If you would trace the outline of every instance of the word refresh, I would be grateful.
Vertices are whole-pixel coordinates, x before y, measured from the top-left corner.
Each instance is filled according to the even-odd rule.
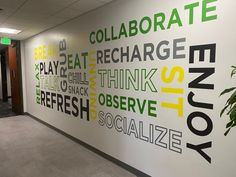
[[[108,28],[99,29],[91,32],[89,36],[89,40],[91,44],[93,44],[105,42],[112,41],[124,38],[131,37],[141,34],[147,34],[150,32],[155,32],[161,30],[171,29],[174,27],[182,27],[185,20],[181,18],[178,8],[174,8],[171,12],[169,17],[164,12],[160,12],[156,13],[151,17],[147,16],[142,17],[139,21],[135,20],[131,20],[128,22],[119,24],[119,27],[115,26],[111,26]],[[184,10],[188,13],[188,25],[194,24],[194,21],[197,21],[196,16],[199,16],[197,12],[201,7],[201,13],[200,18],[201,22],[206,22],[218,19],[217,18],[217,14],[215,13],[216,9],[216,5],[212,4],[218,0],[203,0],[202,3],[198,2],[191,3],[184,6]]]

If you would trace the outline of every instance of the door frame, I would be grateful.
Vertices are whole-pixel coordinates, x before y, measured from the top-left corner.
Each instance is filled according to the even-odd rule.
[[[23,85],[22,78],[22,72],[21,55],[21,48],[20,41],[16,40],[13,40],[11,46],[14,48],[16,48],[16,56],[17,68],[18,80],[19,78],[18,82],[19,86],[18,90],[20,98],[19,112],[16,113],[18,114],[24,114],[23,94],[23,90],[22,83]]]
[[[20,98],[19,113],[17,110],[16,114],[24,114],[23,90],[22,83],[23,85],[22,78],[22,71],[21,54],[21,48],[20,41],[16,40],[12,40],[11,45],[11,47],[16,48],[16,58],[17,66],[18,82],[19,87],[18,90]],[[7,71],[6,69],[7,65],[6,64],[8,59],[9,61],[8,48],[9,46],[6,46],[6,47],[0,50],[1,56],[1,72],[3,72],[5,68],[5,78],[7,79]],[[8,96],[7,89],[7,85],[5,86],[3,86],[3,78],[2,80],[2,87],[4,87],[4,91],[5,97],[3,101],[7,102],[9,97]],[[2,57],[2,53],[4,56],[4,62],[2,63],[3,58]],[[11,75],[10,73],[10,77],[12,81]],[[2,65],[5,63],[5,66]],[[13,112],[15,112],[14,109]],[[7,80],[6,81],[7,84]],[[11,91],[12,93],[12,90]]]
[[[0,52],[1,56],[1,70],[2,86],[2,100],[3,102],[7,102],[8,100],[8,94],[7,79],[7,64],[6,66],[7,62],[7,56],[6,51],[7,53],[7,48],[4,48],[6,49],[2,49]]]

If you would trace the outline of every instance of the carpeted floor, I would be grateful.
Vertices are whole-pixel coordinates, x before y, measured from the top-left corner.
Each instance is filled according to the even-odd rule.
[[[12,116],[16,116],[16,114],[12,112],[12,109],[10,104],[9,103],[0,101],[0,118],[8,117]]]
[[[42,124],[27,116],[17,116],[9,118],[0,119],[0,177],[134,177],[134,175],[100,156],[92,152],[80,145]]]

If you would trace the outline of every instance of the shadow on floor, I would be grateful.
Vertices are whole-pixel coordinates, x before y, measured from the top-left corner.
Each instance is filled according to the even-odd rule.
[[[12,113],[12,108],[10,104],[8,102],[4,102],[0,101],[0,118],[8,117],[12,116],[16,116],[16,115],[13,111]]]

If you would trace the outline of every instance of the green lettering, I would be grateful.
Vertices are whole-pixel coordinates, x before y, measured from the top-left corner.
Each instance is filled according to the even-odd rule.
[[[172,10],[172,12],[168,25],[168,27],[166,28],[170,29],[172,25],[177,23],[180,28],[182,26],[182,22],[179,15],[178,10],[176,8]]]
[[[74,65],[74,69],[76,69],[77,65],[78,66],[80,70],[81,68],[79,57],[77,52],[75,59]]]
[[[122,96],[120,96],[120,109],[122,110],[126,110],[126,97]]]
[[[102,30],[100,29],[99,29],[96,34],[96,39],[98,43],[101,43],[103,41],[104,35]]]
[[[95,43],[95,41],[93,37],[95,36],[95,32],[91,32],[90,34],[90,38],[88,39],[90,39],[90,43],[93,44]]]
[[[118,107],[119,109],[119,105],[118,98],[119,98],[116,94],[113,98],[113,103],[114,101],[113,107],[117,109]]]
[[[165,30],[165,28],[163,24],[165,20],[165,14],[163,13],[156,13],[158,14],[154,14],[154,31],[156,32],[158,27],[160,27],[161,30]]]
[[[125,26],[124,22],[123,24],[122,22],[120,29],[119,36],[119,40],[121,37],[122,36],[128,37],[127,32]]]
[[[187,5],[183,8],[185,8],[185,10],[189,10],[189,23],[190,25],[193,24],[194,14],[194,8],[199,6],[199,2],[198,2],[191,4]]]
[[[71,54],[69,55],[68,56],[68,69],[73,69],[73,65],[72,62],[73,64],[72,60],[72,56],[74,55]]]
[[[114,26],[112,26],[111,29],[112,36],[112,40],[118,40],[116,39],[119,37],[115,36],[114,31]]]
[[[107,107],[111,107],[112,105],[112,96],[107,94],[106,97],[106,105]]]
[[[135,20],[133,20],[129,22],[129,34],[130,38],[132,36],[134,36],[138,34],[137,24],[139,23]]]
[[[212,15],[209,15],[208,17],[208,12],[211,12],[216,11],[216,6],[212,6],[208,7],[208,3],[209,4],[213,2],[215,2],[218,0],[204,0],[202,6],[202,22],[210,21],[213,20],[217,19],[217,15],[216,14]]]
[[[146,102],[146,101],[145,99],[142,103],[142,106],[139,99],[137,99],[138,107],[141,114],[143,114]]]
[[[141,33],[144,34],[148,33],[150,30],[152,25],[152,21],[151,21],[150,17],[146,16],[142,18],[140,22],[139,27]],[[147,29],[144,29],[144,25],[143,25],[146,20],[147,22]]]
[[[130,97],[128,97],[128,111],[131,111],[131,108],[134,113],[135,111],[135,99]]]
[[[36,78],[38,82],[39,80],[39,71],[36,75]]]
[[[148,115],[154,117],[158,116],[157,115],[155,112],[156,112],[156,106],[157,102],[155,101],[149,100],[148,103]],[[154,112],[152,112],[153,110]]]

